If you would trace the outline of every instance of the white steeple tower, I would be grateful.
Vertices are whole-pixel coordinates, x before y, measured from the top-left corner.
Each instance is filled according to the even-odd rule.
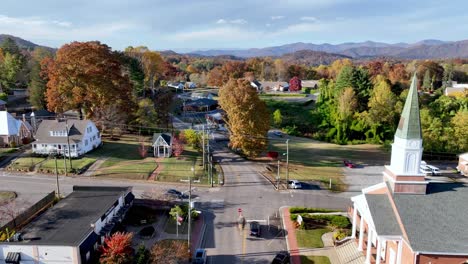
[[[419,193],[424,194],[426,191],[426,186],[425,175],[421,173],[420,168],[423,150],[419,108],[417,86],[417,80],[416,75],[414,75],[400,120],[397,128],[392,146],[391,162],[390,166],[386,166],[384,173],[384,180],[388,181],[392,187],[393,192],[404,193]]]

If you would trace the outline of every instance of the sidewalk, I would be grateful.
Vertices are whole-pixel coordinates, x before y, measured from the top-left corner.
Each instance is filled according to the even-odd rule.
[[[284,207],[283,209],[282,207],[282,214],[284,229],[285,229],[287,233],[286,234],[287,250],[290,252],[291,256],[291,264],[301,264],[299,248],[297,243],[294,224],[291,219],[290,216],[289,208],[288,207]]]

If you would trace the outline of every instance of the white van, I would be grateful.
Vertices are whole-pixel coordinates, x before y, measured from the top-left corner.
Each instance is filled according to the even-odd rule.
[[[431,165],[427,165],[428,168],[432,170],[433,175],[441,175],[439,168],[436,167]]]
[[[429,176],[433,175],[433,173],[432,169],[431,169],[426,165],[421,165],[420,168],[421,173],[426,174],[424,175]]]

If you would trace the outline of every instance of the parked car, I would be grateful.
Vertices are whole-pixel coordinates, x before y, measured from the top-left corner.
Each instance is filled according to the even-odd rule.
[[[166,195],[173,198],[180,199],[187,199],[188,197],[189,196],[177,190],[173,189],[169,189],[168,191],[167,189]]]
[[[273,134],[279,137],[282,137],[283,135],[284,134],[280,131],[274,131]]]
[[[439,168],[436,167],[432,165],[427,165],[428,168],[432,170],[432,175],[441,175]]]
[[[291,189],[301,189],[302,187],[301,183],[299,181],[295,180],[290,180],[289,179],[288,184]]]
[[[205,249],[199,249],[201,248],[197,249],[196,249],[192,263],[197,264],[205,264],[207,256],[206,251]]]
[[[261,231],[260,224],[258,222],[254,221],[250,222],[250,235],[253,236],[260,237],[261,235]]]
[[[426,174],[424,175],[429,176],[433,175],[433,173],[432,169],[431,169],[426,165],[421,165],[420,168],[421,173]]]
[[[351,168],[355,168],[356,166],[355,164],[348,160],[344,160],[343,162],[346,167]]]
[[[289,252],[285,251],[281,251],[283,252],[279,252],[275,257],[272,262],[272,264],[286,264],[290,263],[290,256]]]

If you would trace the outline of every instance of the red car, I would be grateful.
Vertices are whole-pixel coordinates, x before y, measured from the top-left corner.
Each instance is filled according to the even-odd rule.
[[[344,160],[343,162],[345,163],[343,164],[349,168],[355,168],[356,166],[355,164],[348,160]]]

